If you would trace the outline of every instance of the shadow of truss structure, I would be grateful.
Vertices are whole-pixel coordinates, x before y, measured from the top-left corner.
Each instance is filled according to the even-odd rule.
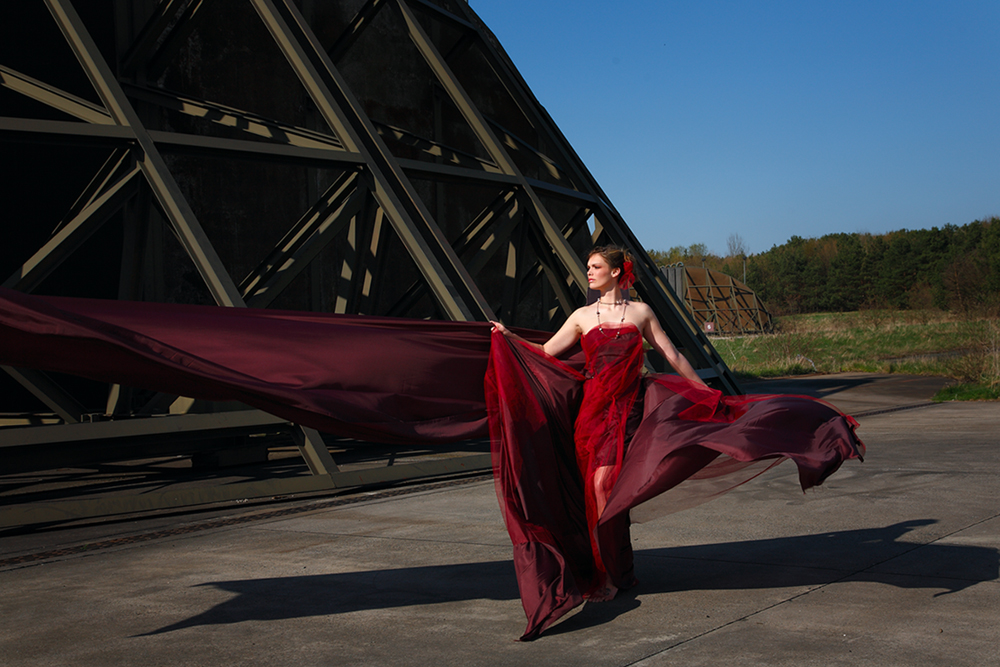
[[[635,295],[652,306],[672,339],[704,378],[727,393],[739,393],[735,380],[487,27],[464,0],[40,0],[5,4],[0,32],[0,148],[6,168],[2,186],[5,243],[0,251],[0,279],[5,287],[39,294],[471,321],[497,318],[513,325],[552,331],[588,297],[583,255],[595,244],[615,243],[629,247],[637,258]],[[347,476],[333,460],[321,435],[260,413],[23,369],[5,367],[0,376],[0,409],[11,428],[0,428],[4,458],[21,451],[16,474],[64,460],[77,466],[102,457],[162,453],[166,431],[186,441],[227,442],[262,429],[285,430],[296,440],[310,471],[296,482],[304,489],[325,489],[488,467],[485,454]],[[297,491],[287,479],[273,483],[218,485],[182,500],[181,505]],[[94,510],[65,505],[10,522],[81,516]]]

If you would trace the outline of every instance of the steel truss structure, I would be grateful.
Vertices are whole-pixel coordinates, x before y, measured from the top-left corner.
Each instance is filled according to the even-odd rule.
[[[583,255],[592,244],[618,243],[634,252],[637,296],[651,305],[675,343],[705,378],[730,394],[740,391],[731,374],[485,25],[463,0],[100,0],[45,0],[8,7],[0,55],[0,146],[9,169],[22,166],[20,180],[7,179],[8,191],[29,203],[5,206],[5,233],[13,240],[0,268],[8,271],[4,286],[28,292],[136,300],[211,303],[226,307],[273,307],[466,321],[499,318],[510,324],[552,330],[587,299]],[[312,489],[369,483],[406,475],[393,470],[342,479],[319,434],[245,410],[235,415],[188,400],[114,386],[74,393],[52,377],[26,369],[3,369],[63,424],[0,431],[0,447],[36,447],[41,458],[45,444],[152,438],[170,430],[193,432],[265,423],[294,432],[314,476],[297,484]],[[412,475],[439,474],[487,464],[482,457],[414,470]],[[295,492],[287,480],[257,489],[227,489],[219,497]],[[101,511],[76,503],[43,516],[78,516]],[[168,411],[191,427],[162,418],[120,420]]]

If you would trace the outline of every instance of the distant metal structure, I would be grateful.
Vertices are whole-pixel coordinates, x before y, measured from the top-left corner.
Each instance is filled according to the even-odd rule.
[[[6,241],[0,255],[5,287],[42,294],[276,308],[468,321],[501,318],[509,324],[553,330],[587,298],[583,253],[594,244],[618,243],[634,251],[638,296],[651,305],[669,334],[703,377],[728,393],[739,393],[737,382],[485,25],[463,0],[100,0],[48,0],[4,5],[0,41],[0,154],[6,167],[2,187]],[[483,466],[486,460],[425,466],[414,472],[374,472],[341,477],[319,434],[255,413],[127,388],[59,378],[27,369],[6,368],[0,392],[10,424],[59,424],[0,430],[0,447],[19,448],[39,462],[67,442],[89,443],[160,441],[164,432],[244,433],[263,424],[294,432],[314,477],[226,490],[234,498],[367,483]],[[135,417],[168,412],[192,425]],[[183,504],[223,498],[216,491],[175,501]],[[77,517],[97,510],[79,505],[59,510]]]
[[[661,269],[673,290],[682,299],[698,326],[707,334],[745,334],[768,333],[774,330],[769,311],[753,290],[749,289],[745,284],[724,273],[703,267],[675,265]]]

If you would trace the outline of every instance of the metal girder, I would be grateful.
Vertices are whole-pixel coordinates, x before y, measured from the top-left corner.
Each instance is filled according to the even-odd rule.
[[[399,158],[395,160],[408,175],[427,178],[442,182],[471,183],[480,183],[486,185],[492,185],[501,184],[509,187],[518,185],[519,181],[515,176],[491,170],[479,170],[420,160]]]
[[[537,260],[543,269],[546,276],[561,305],[574,300],[569,291],[571,278],[567,279],[564,273],[558,269],[557,261],[560,259],[552,247],[547,244],[548,237],[535,226],[528,226],[526,233],[527,239],[535,253]]]
[[[320,433],[314,429],[302,426],[298,426],[292,430],[292,436],[301,454],[312,474],[329,476],[340,471],[329,451]]]
[[[202,277],[218,305],[235,306],[244,305],[235,284],[229,276],[192,210],[178,187],[157,148],[128,101],[117,80],[104,60],[69,0],[44,0],[69,45],[116,124],[128,128],[140,150],[139,164],[161,207]]]
[[[369,221],[370,234],[368,248],[368,258],[364,265],[364,276],[361,280],[361,289],[358,298],[355,311],[359,314],[373,313],[372,305],[386,274],[388,263],[388,253],[384,252],[387,236],[384,212],[369,201],[366,205],[363,215],[363,219]]]
[[[377,132],[302,16],[291,1],[250,0],[327,123],[348,149],[364,154],[373,184],[372,193],[420,270],[444,313],[453,320],[491,319],[493,315],[475,283],[461,264],[419,197],[379,137]]]
[[[270,139],[279,143],[264,143],[151,130],[147,132],[159,149],[174,153],[219,154],[256,159],[287,160],[296,163],[313,163],[325,166],[332,164],[361,164],[365,161],[359,154],[346,151],[336,137],[285,124],[232,108],[186,97],[177,96],[128,85],[129,95],[196,117],[208,118],[220,124],[241,129],[247,133]],[[134,142],[135,135],[130,128],[117,125],[104,109],[50,86],[38,83],[37,87],[7,86],[18,92],[47,103],[61,103],[53,106],[93,124],[89,126],[74,122],[0,117],[0,131],[10,135],[24,135],[25,139],[36,141],[44,136],[61,143],[86,143],[88,138],[105,139],[110,146]],[[8,71],[7,80],[18,74],[0,66],[0,75]],[[47,97],[37,93],[40,89],[51,94]]]
[[[80,119],[89,123],[107,125],[113,125],[114,121],[105,109],[88,101],[73,95],[4,66],[0,64],[0,84],[14,91],[36,100],[48,106]]]
[[[358,173],[348,172],[340,175],[288,231],[276,245],[274,249],[239,285],[245,296],[256,290],[256,286],[266,280],[275,273],[291,254],[307,243],[319,225],[341,206],[346,199],[357,187]]]
[[[471,273],[478,274],[494,254],[501,250],[511,233],[523,216],[523,207],[518,201],[515,192],[511,190],[500,195],[475,218],[460,235],[454,245],[455,251],[459,256],[465,258],[465,265]],[[426,284],[415,281],[404,293],[396,307],[392,308],[394,312],[403,311],[426,293]]]
[[[152,130],[147,132],[162,153],[219,156],[241,159],[262,160],[277,163],[284,163],[315,166],[326,168],[352,167],[364,164],[363,157],[351,152],[233,139]]]
[[[382,276],[387,266],[385,257],[380,257],[379,249],[384,243],[383,223],[384,215],[371,199],[366,197],[357,214],[352,217],[348,237],[349,252],[345,253],[341,274],[342,282],[338,287],[334,312],[364,314],[372,302],[374,281]]]
[[[0,135],[7,140],[29,141],[33,143],[47,142],[105,146],[117,146],[126,145],[134,139],[134,135],[128,128],[115,125],[95,124],[67,121],[59,121],[6,117],[0,117]]]

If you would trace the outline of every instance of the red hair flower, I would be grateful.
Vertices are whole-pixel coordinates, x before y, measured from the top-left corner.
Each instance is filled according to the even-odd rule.
[[[621,289],[626,290],[630,289],[630,288],[635,281],[635,276],[633,272],[633,262],[626,260],[623,265],[621,273],[620,273],[618,282]]]

